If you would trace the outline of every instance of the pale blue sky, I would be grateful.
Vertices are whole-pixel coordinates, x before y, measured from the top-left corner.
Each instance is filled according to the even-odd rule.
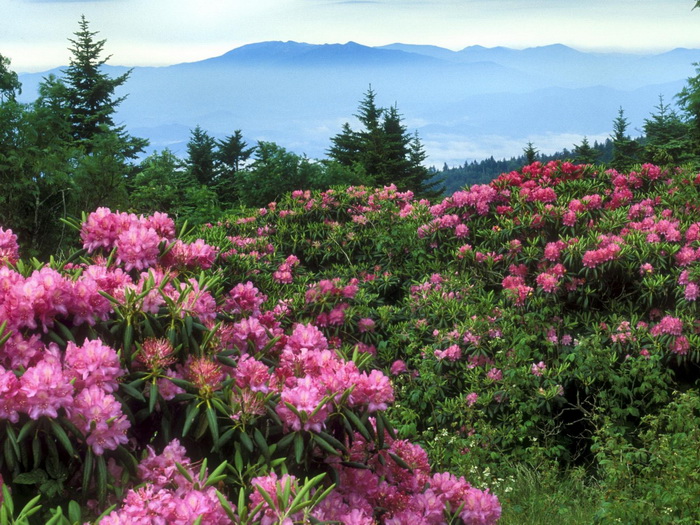
[[[525,47],[561,43],[583,50],[650,52],[660,52],[679,47],[700,48],[700,9],[692,10],[694,0],[551,0],[529,1],[507,0],[96,0],[55,1],[51,0],[0,0],[0,53],[12,59],[12,68],[17,71],[38,71],[66,64],[69,56],[67,39],[76,30],[79,17],[83,13],[101,38],[107,39],[106,51],[112,54],[111,65],[163,65],[212,57],[248,43],[270,40],[293,40],[314,43],[343,43],[351,40],[367,45],[382,45],[396,42],[437,45],[457,50],[470,45]]]

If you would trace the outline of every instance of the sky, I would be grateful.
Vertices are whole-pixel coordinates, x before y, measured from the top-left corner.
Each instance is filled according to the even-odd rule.
[[[560,43],[582,50],[640,52],[663,52],[677,47],[700,48],[700,9],[692,10],[693,0],[319,0],[0,0],[0,54],[11,59],[11,69],[18,72],[42,71],[67,64],[70,54],[68,40],[78,28],[79,17],[84,14],[98,38],[107,40],[105,52],[111,54],[110,64],[131,66],[160,65],[194,61],[219,55],[244,44],[272,40],[291,40],[316,44],[355,42],[372,46],[394,43],[430,44],[457,50],[473,45],[521,48]]]

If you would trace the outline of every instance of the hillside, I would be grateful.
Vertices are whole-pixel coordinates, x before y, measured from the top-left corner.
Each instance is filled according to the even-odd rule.
[[[0,229],[2,338],[0,345],[0,416],[5,447],[0,472],[18,509],[39,492],[42,524],[62,505],[73,521],[90,522],[113,501],[101,525],[142,518],[146,501],[151,517],[206,516],[202,523],[267,523],[282,515],[383,523],[480,524],[550,522],[565,515],[574,523],[616,522],[690,523],[697,515],[700,424],[698,305],[700,286],[700,175],[646,164],[625,173],[552,161],[503,174],[488,185],[473,185],[434,205],[392,188],[338,187],[323,192],[295,191],[261,209],[241,209],[178,238],[172,220],[163,214],[140,216],[99,208],[77,225],[83,249],[45,264],[20,260],[13,232]],[[565,495],[562,486],[580,487]]]

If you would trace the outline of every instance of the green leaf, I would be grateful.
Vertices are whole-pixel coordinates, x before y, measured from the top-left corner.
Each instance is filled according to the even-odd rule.
[[[154,412],[156,404],[158,400],[159,392],[157,383],[154,378],[151,384],[150,388],[149,397],[149,413],[151,414]]]
[[[8,485],[4,482],[2,486],[3,503],[2,508],[7,507],[11,516],[14,514],[14,503],[11,496]]]
[[[54,434],[63,447],[71,456],[74,455],[74,451],[73,446],[68,436],[62,427],[54,419],[49,419],[53,434]]]
[[[92,448],[88,448],[83,466],[82,493],[83,497],[87,497],[93,470],[94,466],[94,454]]]
[[[72,523],[81,523],[82,516],[81,509],[80,505],[75,501],[71,500],[68,506],[68,514],[69,518]]]
[[[226,475],[221,473],[228,467],[228,462],[224,461],[212,472],[210,474],[205,485],[204,486],[205,488],[215,484],[224,479],[225,479]]]
[[[213,439],[215,448],[216,447],[219,439],[219,431],[217,418],[214,409],[211,405],[208,405],[206,409],[206,415],[209,426]]]
[[[237,522],[237,518],[229,502],[228,501],[219,490],[215,489],[216,496],[228,517],[233,523]]]
[[[314,443],[318,445],[319,447],[332,455],[338,456],[342,456],[342,453],[325,440],[318,434],[312,434],[313,439]]]
[[[12,480],[13,483],[30,485],[42,483],[48,479],[46,472],[42,469],[35,469],[34,471],[22,473],[14,477]]]
[[[255,428],[253,436],[256,443],[262,452],[266,459],[269,459],[270,453],[268,445],[263,435],[259,429]]]
[[[343,408],[342,411],[345,418],[351,422],[353,426],[363,437],[367,442],[372,441],[371,435],[365,426],[354,412],[347,408]]]
[[[141,380],[137,380],[131,383],[121,383],[119,387],[123,390],[131,397],[142,402],[145,402],[145,398],[142,393],[133,386],[135,382],[136,383],[140,384],[144,382]]]
[[[186,410],[185,418],[185,422],[183,426],[182,434],[183,438],[187,434],[195,419],[199,413],[199,403],[192,402],[194,403],[189,404]]]
[[[304,449],[304,440],[301,432],[296,432],[294,438],[295,460],[299,465],[302,461]]]
[[[253,452],[254,448],[253,442],[246,432],[242,431],[241,430],[240,436],[240,440],[243,445],[249,452]]]

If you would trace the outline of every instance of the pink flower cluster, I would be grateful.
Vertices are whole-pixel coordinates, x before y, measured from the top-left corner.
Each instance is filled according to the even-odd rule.
[[[438,361],[446,360],[454,362],[460,359],[462,355],[461,349],[458,345],[454,344],[444,350],[435,350],[434,354]]]
[[[445,511],[447,507],[467,525],[494,525],[500,517],[501,507],[498,499],[487,490],[483,491],[470,486],[463,477],[458,478],[448,473],[436,473],[431,476],[427,455],[421,447],[404,440],[395,440],[386,434],[385,439],[388,448],[378,452],[360,436],[356,434],[350,449],[350,460],[367,464],[368,469],[356,469],[331,461],[339,475],[340,485],[311,512],[316,519],[336,521],[346,525],[373,525],[377,523],[377,509],[382,509],[381,523],[392,525],[418,524],[439,525],[446,523]],[[401,467],[391,456],[398,456],[411,470]]]
[[[611,261],[615,259],[619,256],[623,242],[622,238],[612,235],[601,235],[598,240],[599,240],[598,248],[584,252],[582,260],[583,265],[589,268],[594,268],[605,262]]]
[[[19,259],[19,247],[17,241],[17,237],[10,228],[6,230],[0,227],[0,266],[12,265],[16,264]]]
[[[185,454],[185,449],[175,440],[164,449],[162,454],[156,455],[152,448],[148,446],[148,456],[138,465],[138,472],[141,483],[137,486],[128,490],[118,510],[113,511],[99,521],[101,525],[150,525],[157,524],[190,525],[199,519],[202,524],[213,525],[229,525],[231,521],[220,502],[214,486],[203,488],[194,465]],[[188,481],[177,468],[177,464],[181,465],[188,473],[193,482]],[[232,510],[236,507],[227,501]]]
[[[690,274],[688,270],[683,270],[680,275],[678,281],[679,285],[684,286],[684,297],[686,301],[695,301],[700,295],[700,283],[696,280],[691,279]]]
[[[524,306],[526,299],[533,293],[533,288],[526,285],[525,280],[521,275],[507,275],[502,281],[502,286],[516,306]]]
[[[101,455],[107,450],[112,450],[127,442],[126,432],[131,426],[123,413],[121,405],[112,394],[117,388],[117,379],[124,374],[115,351],[98,340],[87,340],[80,346],[69,342],[64,356],[53,342],[48,348],[36,343],[38,347],[23,373],[18,378],[12,371],[0,366],[0,419],[7,419],[16,424],[21,414],[27,414],[30,419],[36,420],[44,416],[57,418],[62,410],[82,434],[95,453]]]
[[[559,289],[562,279],[566,272],[566,268],[561,264],[556,264],[547,270],[537,275],[536,280],[537,286],[547,293],[554,293]]]
[[[292,271],[295,266],[299,265],[299,259],[294,255],[289,255],[285,260],[278,268],[273,274],[273,278],[276,282],[284,284],[288,284],[292,283],[293,279],[293,275]]]
[[[101,248],[109,252],[116,248],[117,262],[124,265],[125,271],[149,269],[159,263],[168,266],[196,267],[205,269],[211,267],[218,252],[216,248],[208,245],[200,239],[188,245],[179,240],[174,241],[175,233],[174,221],[165,214],[157,212],[147,217],[121,212],[112,212],[107,208],[99,208],[88,216],[82,226],[80,235],[85,249],[91,253]],[[160,260],[161,244],[166,245],[174,242],[164,259]]]

